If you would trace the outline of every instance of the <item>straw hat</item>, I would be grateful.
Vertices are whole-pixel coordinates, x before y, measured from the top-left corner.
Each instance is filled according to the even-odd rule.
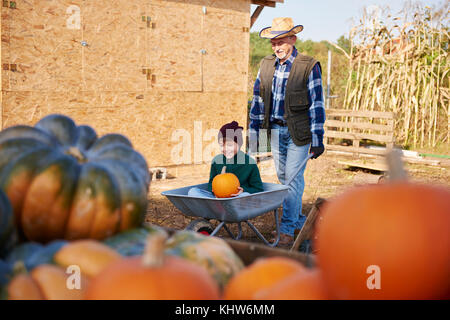
[[[274,18],[272,22],[272,26],[265,28],[260,31],[259,36],[262,38],[270,39],[281,38],[294,35],[302,31],[304,26],[300,25],[294,26],[292,18],[286,17],[281,17],[279,18]]]

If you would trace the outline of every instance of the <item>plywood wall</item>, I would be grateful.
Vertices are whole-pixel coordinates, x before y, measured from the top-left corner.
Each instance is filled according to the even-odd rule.
[[[16,71],[2,69],[1,79],[2,93],[2,128],[18,124],[34,124],[45,115],[52,113],[62,113],[72,117],[78,123],[92,125],[99,134],[118,132],[127,135],[138,150],[142,152],[152,166],[174,165],[173,149],[179,144],[173,133],[183,129],[191,135],[191,160],[210,161],[194,149],[194,136],[206,140],[205,134],[234,119],[245,126],[247,105],[247,82],[249,34],[244,28],[249,26],[250,0],[144,0],[128,1],[122,0],[96,1],[68,0],[18,0],[16,9],[2,7],[1,30],[1,66],[16,64]],[[80,20],[80,28],[74,28],[78,11]],[[203,141],[203,148],[215,140]]]

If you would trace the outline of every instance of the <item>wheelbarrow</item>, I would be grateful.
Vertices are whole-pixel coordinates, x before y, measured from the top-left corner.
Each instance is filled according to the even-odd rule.
[[[191,196],[187,192],[194,187],[207,190],[208,183],[199,184],[171,190],[160,193],[167,197],[171,203],[185,215],[198,218],[190,223],[185,229],[215,236],[223,227],[233,240],[240,240],[242,236],[242,223],[246,223],[254,232],[259,239],[263,241],[266,245],[273,247],[277,246],[280,238],[280,228],[278,216],[278,209],[282,204],[287,194],[289,185],[294,179],[312,155],[311,153],[304,161],[299,168],[298,172],[284,185],[271,183],[263,183],[263,189],[264,191],[252,194],[229,198],[211,198]],[[276,238],[271,244],[249,220],[253,219],[270,211],[274,213],[276,232]],[[234,235],[226,224],[234,224],[235,222],[238,227],[238,234]],[[219,221],[218,226],[214,227],[210,220],[215,220]]]

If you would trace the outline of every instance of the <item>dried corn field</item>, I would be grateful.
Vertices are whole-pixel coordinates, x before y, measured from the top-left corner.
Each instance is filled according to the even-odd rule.
[[[445,3],[439,8],[432,8],[410,3],[399,14],[391,15],[386,9],[373,13],[365,12],[358,25],[354,26],[350,32],[351,49],[349,56],[349,65],[348,78],[343,105],[343,109],[367,111],[390,111],[395,113],[395,144],[403,146],[410,146],[414,148],[433,148],[440,144],[450,145],[450,116],[449,61],[448,57],[449,43],[449,2]]]

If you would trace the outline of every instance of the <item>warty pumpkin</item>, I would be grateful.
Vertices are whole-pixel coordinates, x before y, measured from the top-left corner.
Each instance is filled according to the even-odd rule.
[[[108,134],[98,138],[94,129],[85,125],[77,126],[72,119],[66,116],[54,114],[43,118],[34,127],[21,125],[7,128],[0,132],[0,189],[4,190],[11,202],[15,218],[15,223],[22,235],[31,241],[46,242],[56,239],[79,239],[86,238],[103,239],[117,232],[137,226],[141,223],[146,210],[148,192],[150,177],[147,164],[142,155],[135,151],[127,138],[119,134]]]
[[[162,232],[158,232],[149,236],[146,251],[143,256],[124,258],[109,265],[98,275],[92,279],[86,294],[86,299],[101,300],[108,300],[113,299],[126,300],[130,299],[135,300],[207,300],[219,298],[219,289],[216,283],[205,269],[185,259],[174,256],[165,256],[164,251],[167,235]]]

